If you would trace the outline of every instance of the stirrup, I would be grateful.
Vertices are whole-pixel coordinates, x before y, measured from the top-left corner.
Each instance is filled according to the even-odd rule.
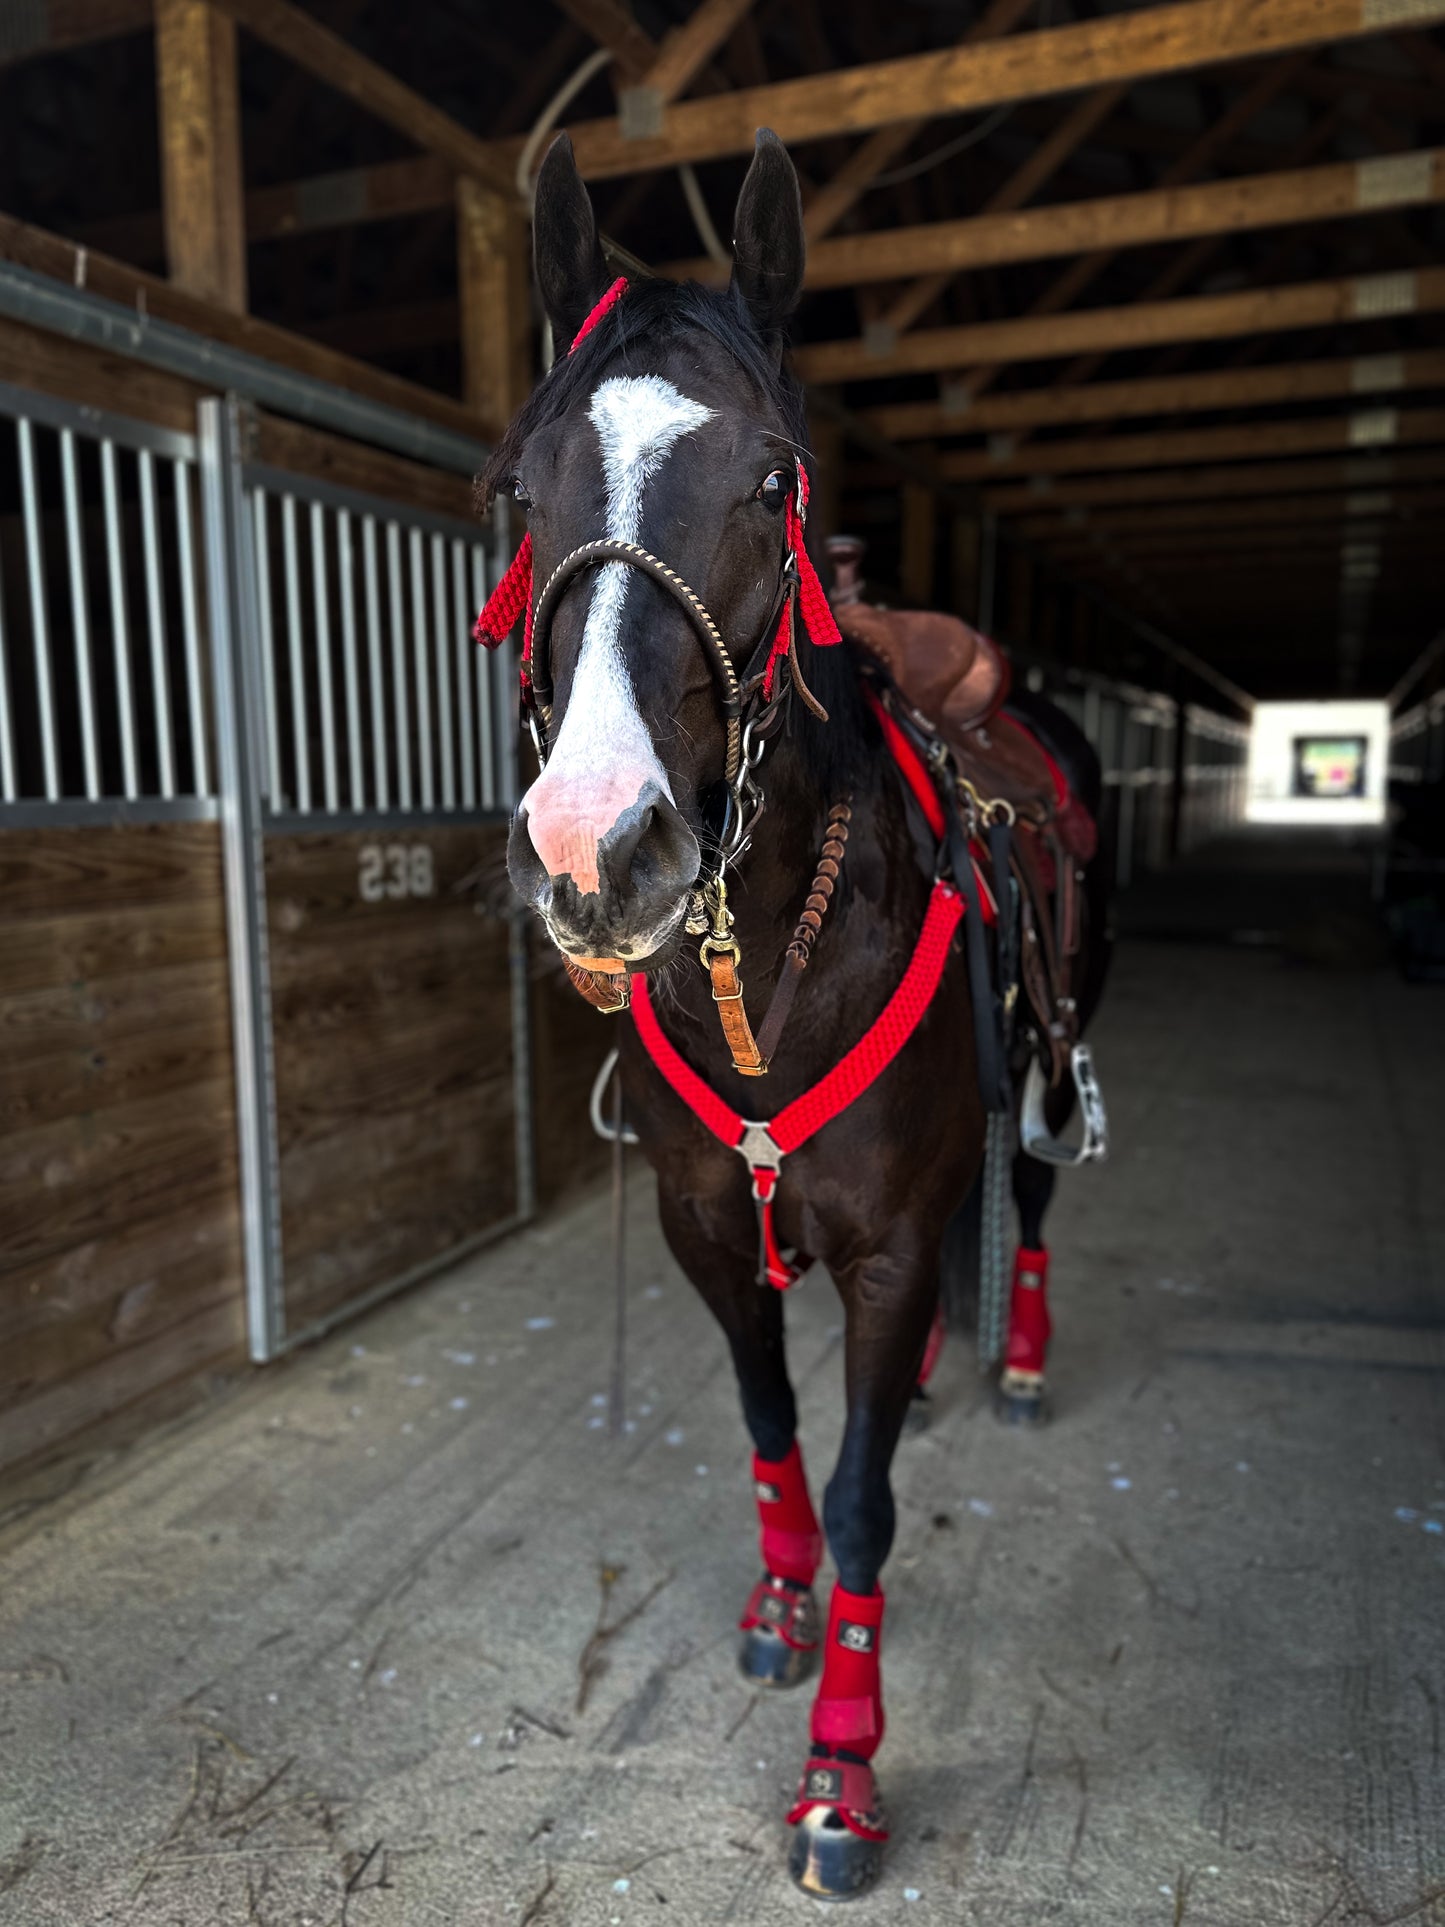
[[[1083,1121],[1083,1138],[1077,1148],[1053,1137],[1046,1120],[1044,1106],[1048,1085],[1037,1057],[1031,1057],[1026,1076],[1020,1115],[1020,1141],[1022,1150],[1039,1161],[1058,1166],[1075,1166],[1104,1160],[1108,1153],[1108,1123],[1101,1089],[1096,1077],[1089,1046],[1081,1041],[1072,1047],[1069,1061]]]

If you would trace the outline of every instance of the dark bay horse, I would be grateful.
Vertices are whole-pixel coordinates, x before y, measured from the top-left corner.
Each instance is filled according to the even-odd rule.
[[[662,282],[609,283],[590,201],[564,136],[555,141],[538,179],[535,268],[561,355],[497,447],[482,493],[510,492],[527,511],[528,550],[478,625],[481,640],[497,640],[527,611],[527,667],[543,769],[520,803],[508,846],[511,878],[595,1002],[634,1002],[618,1038],[627,1111],[655,1171],[664,1236],[728,1338],[750,1437],[765,1570],[745,1613],[744,1670],[761,1683],[794,1684],[823,1658],[789,1864],[807,1892],[840,1898],[875,1878],[886,1833],[871,1762],[883,1736],[880,1576],[895,1533],[890,1467],[939,1303],[945,1234],[978,1176],[986,1136],[957,892],[941,879],[936,841],[886,745],[848,644],[839,645],[801,543],[809,458],[801,391],[784,367],[782,331],[803,286],[804,242],[797,177],[781,145],[763,132],[736,211],[733,282],[726,294]],[[832,1274],[846,1319],[846,1428],[817,1523],[802,1464],[784,1340],[782,1285],[811,1260]],[[790,971],[791,942],[808,952],[781,1046],[763,1081],[739,1071],[742,1032]],[[850,1100],[803,1131],[821,1083],[866,1034],[872,1057],[853,1067]],[[1043,1259],[1042,1213],[1053,1174],[1041,1165],[1016,1175],[1028,1250]],[[1089,751],[1057,710],[1054,752],[1089,803]],[[838,1575],[821,1625],[812,1602],[824,1531]],[[744,1131],[741,1160],[718,1117]],[[728,989],[742,963],[747,1002]],[[1044,1309],[1039,1264],[1027,1281]]]

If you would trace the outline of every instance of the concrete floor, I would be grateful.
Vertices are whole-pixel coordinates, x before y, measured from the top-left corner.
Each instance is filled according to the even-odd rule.
[[[1097,1040],[1118,1149],[1108,1168],[1064,1184],[1054,1216],[1057,1422],[1027,1438],[994,1425],[964,1345],[944,1355],[935,1429],[901,1448],[885,1662],[890,1731],[878,1765],[896,1830],[884,1886],[848,1916],[857,1922],[1324,1927],[1444,1920],[1445,1474],[1440,1460],[1444,1206],[1437,1128],[1445,1043],[1439,993],[1404,988],[1386,969],[1301,964],[1275,948],[1134,941],[1124,947]],[[722,1345],[660,1247],[641,1178],[634,1187],[629,1434],[613,1446],[600,1426],[610,1341],[606,1198],[593,1197],[251,1383],[11,1529],[0,1550],[0,1918],[9,1926],[116,1924],[394,1927],[788,1921],[811,1909],[785,1881],[783,1809],[804,1753],[806,1697],[754,1698],[735,1674],[731,1625],[757,1567],[744,1443]],[[789,1307],[807,1447],[819,1483],[840,1426],[839,1326],[831,1286],[815,1276]]]

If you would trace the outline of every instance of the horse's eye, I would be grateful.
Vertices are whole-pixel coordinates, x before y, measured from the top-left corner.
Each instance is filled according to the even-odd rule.
[[[514,500],[525,509],[533,506],[531,498],[523,482],[517,477],[512,478],[512,492]]]
[[[778,469],[768,475],[757,491],[756,499],[771,509],[776,510],[780,509],[786,500],[788,492],[786,471]]]

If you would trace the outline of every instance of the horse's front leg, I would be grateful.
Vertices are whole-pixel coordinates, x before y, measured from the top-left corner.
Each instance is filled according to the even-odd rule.
[[[725,1331],[736,1372],[745,1422],[754,1446],[752,1471],[759,1521],[763,1571],[742,1612],[740,1662],[744,1675],[759,1685],[787,1687],[802,1683],[815,1669],[819,1644],[819,1619],[812,1585],[822,1554],[822,1533],[812,1506],[796,1430],[796,1404],[786,1365],[782,1293],[756,1283],[757,1249],[719,1236],[688,1206],[673,1199],[665,1188],[660,1191],[660,1216],[669,1247]]]
[[[788,1866],[799,1887],[819,1897],[844,1899],[862,1892],[878,1877],[887,1832],[871,1763],[884,1731],[880,1662],[885,1598],[877,1582],[894,1537],[895,1511],[889,1472],[933,1319],[938,1289],[938,1252],[882,1251],[858,1262],[837,1278],[846,1311],[847,1420],[838,1460],[825,1494],[824,1515],[828,1542],[837,1570],[823,1643],[823,1673],[811,1717],[812,1744],[789,1821],[795,1828]]]

